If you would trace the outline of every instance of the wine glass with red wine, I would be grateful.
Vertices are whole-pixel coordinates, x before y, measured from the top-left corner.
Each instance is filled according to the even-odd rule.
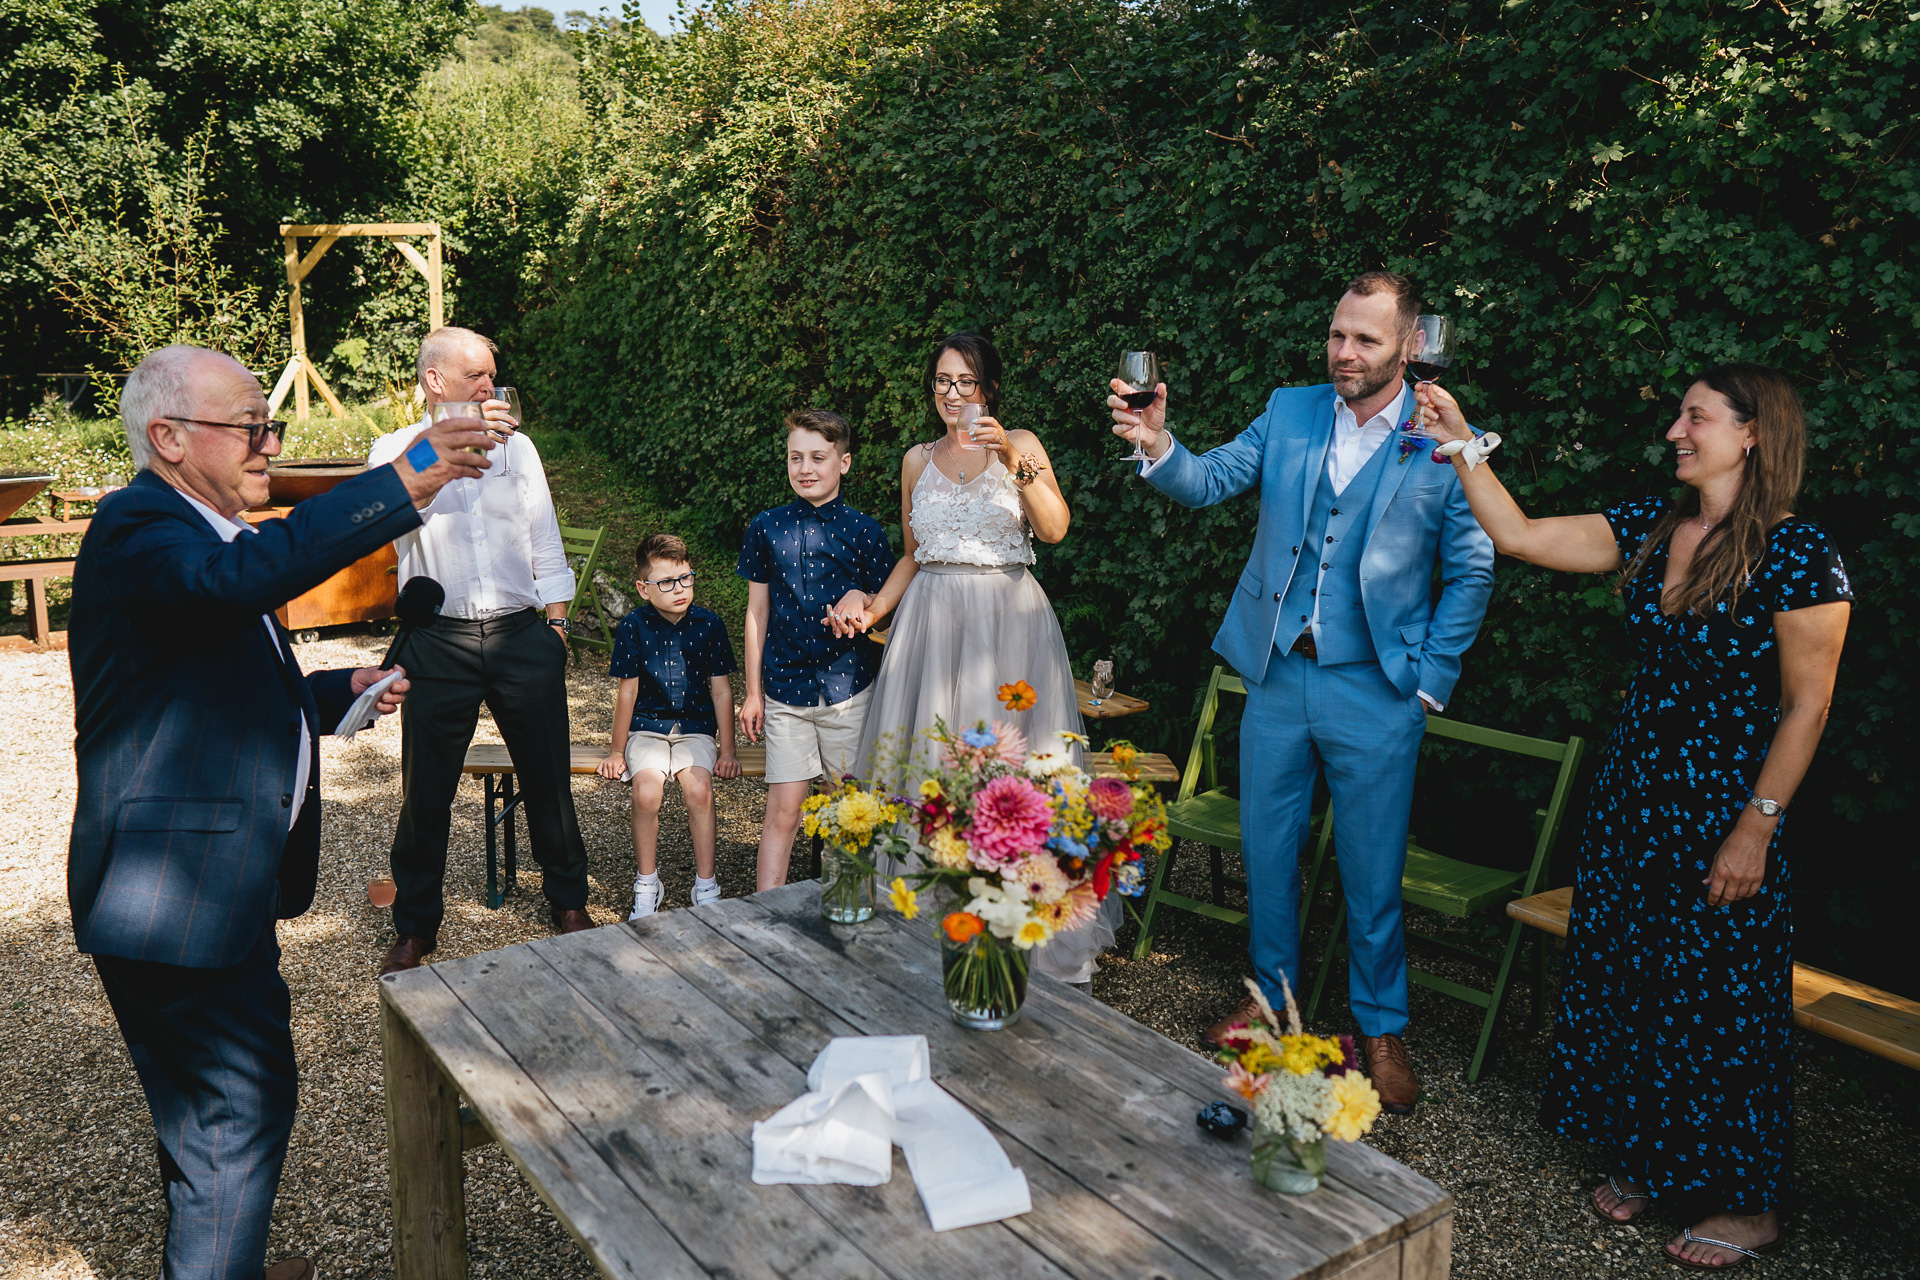
[[[1133,390],[1121,393],[1121,397],[1129,409],[1138,412],[1153,404],[1157,396],[1157,387],[1161,379],[1157,356],[1151,351],[1122,351],[1117,378]],[[1144,440],[1136,436],[1134,440],[1134,452],[1123,459],[1130,461],[1150,460],[1144,449]]]
[[[1436,315],[1422,315],[1417,318],[1409,342],[1408,368],[1418,382],[1428,383],[1438,381],[1454,362],[1455,347],[1453,325],[1448,317]]]

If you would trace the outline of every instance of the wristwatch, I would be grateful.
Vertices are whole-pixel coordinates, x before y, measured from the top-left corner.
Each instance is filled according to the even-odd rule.
[[[1756,797],[1750,797],[1748,804],[1765,816],[1771,818],[1776,818],[1782,814],[1786,806],[1772,799]]]
[[[564,634],[570,635],[570,621],[564,617],[550,617],[546,619],[547,625],[557,628]]]

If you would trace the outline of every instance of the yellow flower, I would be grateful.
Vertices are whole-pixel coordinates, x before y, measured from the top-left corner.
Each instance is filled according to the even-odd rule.
[[[1272,1071],[1282,1065],[1282,1058],[1265,1044],[1255,1043],[1240,1054],[1239,1063],[1249,1074],[1260,1074]]]
[[[917,917],[918,912],[917,895],[902,877],[896,877],[891,881],[889,898],[892,906],[906,919],[911,920]]]
[[[939,797],[943,794],[940,782],[932,777],[922,781],[918,789],[919,795],[924,799],[934,799]]]
[[[1337,1042],[1326,1038],[1307,1034],[1281,1036],[1279,1060],[1281,1069],[1302,1075],[1313,1074],[1323,1066],[1339,1061],[1341,1056]]]
[[[968,845],[949,825],[936,830],[929,839],[929,851],[935,864],[943,868],[962,869],[970,865]]]
[[[1330,1113],[1320,1126],[1334,1139],[1350,1142],[1355,1141],[1369,1131],[1380,1110],[1379,1096],[1370,1081],[1358,1071],[1349,1071],[1333,1078],[1331,1088]]]
[[[1013,938],[1014,946],[1024,950],[1048,942],[1052,932],[1045,923],[1035,918],[1030,918],[1019,926]]]

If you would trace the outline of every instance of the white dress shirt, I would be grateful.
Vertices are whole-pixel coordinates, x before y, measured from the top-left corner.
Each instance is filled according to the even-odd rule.
[[[400,585],[417,576],[431,576],[446,590],[443,616],[480,621],[573,599],[576,580],[566,561],[557,519],[536,446],[518,431],[489,454],[492,465],[480,478],[455,481],[443,487],[422,513],[423,526],[396,539]],[[378,439],[369,450],[368,466],[383,465],[403,453],[429,424],[424,420]]]
[[[312,733],[303,709],[301,713],[296,770],[291,794],[293,798],[288,824],[289,831],[296,824],[302,810],[311,772]],[[207,522],[224,542],[230,543],[242,533],[252,535],[257,532],[250,525],[228,519],[185,490],[175,489]],[[276,650],[285,661],[288,657],[271,616],[263,613],[261,620]]]

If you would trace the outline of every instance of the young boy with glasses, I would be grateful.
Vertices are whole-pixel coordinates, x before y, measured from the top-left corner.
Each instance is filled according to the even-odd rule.
[[[653,534],[636,548],[641,604],[623,618],[616,632],[609,672],[619,682],[609,754],[596,768],[602,777],[632,782],[631,822],[638,871],[630,920],[637,920],[657,912],[665,898],[657,867],[659,813],[668,777],[678,779],[686,806],[695,857],[694,906],[721,898],[715,864],[716,822],[711,778],[738,778],[741,769],[734,750],[732,692],[728,677],[737,667],[723,622],[713,611],[693,605],[694,576],[684,541],[669,534]]]
[[[788,481],[797,499],[755,516],[744,535],[736,572],[750,584],[746,625],[746,696],[739,713],[741,729],[752,742],[765,730],[768,796],[758,856],[757,889],[784,885],[804,800],[818,775],[837,777],[854,769],[855,751],[882,648],[862,634],[836,636],[830,624],[836,615],[863,611],[892,571],[895,558],[880,522],[844,503],[839,490],[851,463],[852,430],[841,416],[825,409],[791,413],[786,420]]]

